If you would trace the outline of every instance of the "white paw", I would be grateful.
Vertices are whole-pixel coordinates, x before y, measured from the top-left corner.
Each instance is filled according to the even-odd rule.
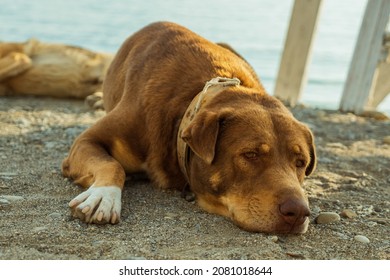
[[[94,223],[101,224],[110,223],[114,224],[119,222],[120,218],[121,208],[121,189],[116,186],[111,186],[97,187],[92,185],[89,189],[79,195],[69,202],[69,207],[71,208],[73,216],[82,220],[88,223]]]

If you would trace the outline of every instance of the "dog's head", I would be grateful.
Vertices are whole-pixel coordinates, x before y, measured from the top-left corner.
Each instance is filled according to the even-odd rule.
[[[215,213],[228,217],[245,230],[259,232],[304,233],[307,229],[309,221],[308,217],[310,213],[307,199],[301,186],[305,176],[311,174],[315,167],[316,160],[314,143],[312,134],[306,126],[296,120],[280,102],[272,97],[264,95],[224,104],[222,100],[211,102],[197,114],[191,123],[182,133],[182,137],[194,153],[190,163],[189,172],[191,190],[195,193],[199,205],[208,212]]]

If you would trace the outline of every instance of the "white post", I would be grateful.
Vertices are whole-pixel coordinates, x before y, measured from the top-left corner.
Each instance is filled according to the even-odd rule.
[[[322,0],[295,0],[284,48],[277,78],[274,91],[274,96],[294,107],[299,99],[306,81],[306,72],[311,55],[312,44],[315,33],[316,27],[318,20]]]
[[[363,112],[371,102],[376,81],[378,81],[379,74],[378,65],[381,59],[381,52],[386,25],[389,19],[390,7],[390,0],[368,0],[367,5],[352,59],[347,79],[345,85],[340,105],[340,110],[345,111],[350,111],[359,114]]]

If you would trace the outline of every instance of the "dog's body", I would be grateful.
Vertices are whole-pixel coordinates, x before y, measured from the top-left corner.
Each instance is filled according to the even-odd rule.
[[[98,53],[76,47],[59,44],[45,43],[33,39],[23,43],[8,43],[0,42],[0,95],[29,95],[59,97],[63,97],[84,98],[102,90],[103,79],[113,58],[111,54]]]
[[[69,203],[74,215],[87,222],[102,223],[120,221],[121,193],[125,180],[126,173],[146,172],[154,184],[162,188],[175,188],[181,190],[188,183],[200,206],[208,211],[228,217],[241,227],[249,231],[301,233],[307,230],[309,212],[307,200],[301,187],[304,177],[314,171],[315,155],[313,139],[309,130],[295,119],[279,101],[267,95],[250,65],[231,49],[210,42],[182,27],[171,23],[155,23],[144,28],[125,41],[110,66],[104,84],[104,106],[108,114],[76,139],[68,156],[63,163],[63,174],[88,189]],[[179,126],[190,103],[204,87],[206,82],[216,77],[237,78],[242,84],[224,88],[201,103],[200,108],[188,126],[179,131]],[[190,147],[191,153],[188,162],[188,181],[179,168],[177,150],[177,136]]]

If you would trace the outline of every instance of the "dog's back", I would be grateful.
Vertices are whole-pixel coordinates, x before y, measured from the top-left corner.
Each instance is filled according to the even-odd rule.
[[[235,77],[240,79],[243,85],[263,90],[258,79],[251,66],[229,47],[213,43],[177,24],[165,22],[158,22],[147,26],[134,34],[124,42],[113,61],[107,74],[103,89],[105,109],[108,111],[112,110],[121,98],[123,93],[132,95],[124,98],[138,99],[138,94],[149,95],[156,95],[160,92],[168,92],[171,94],[162,96],[156,102],[165,102],[178,98],[187,103],[201,90],[210,77]],[[156,100],[156,97],[150,98],[143,95],[142,99]],[[183,87],[188,90],[183,92]]]

